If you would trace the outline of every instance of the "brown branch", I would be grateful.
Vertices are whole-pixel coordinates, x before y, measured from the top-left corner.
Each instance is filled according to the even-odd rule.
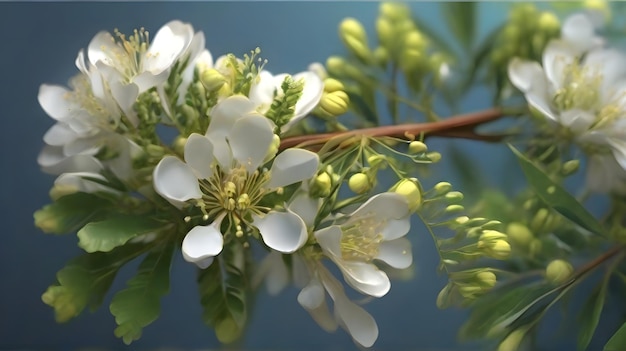
[[[503,135],[483,135],[477,134],[474,130],[475,127],[498,119],[505,115],[500,108],[492,108],[486,110],[455,116],[436,122],[405,124],[374,127],[341,132],[303,135],[287,138],[281,141],[280,150],[296,146],[308,148],[318,148],[333,138],[343,136],[343,137],[358,136],[380,137],[384,136],[407,139],[407,135],[418,136],[423,133],[432,136],[438,136],[470,139],[495,142],[502,140]]]
[[[575,277],[578,278],[584,275],[615,256],[620,253],[624,251],[625,247],[620,245],[613,247],[608,251],[582,266],[575,272]]]

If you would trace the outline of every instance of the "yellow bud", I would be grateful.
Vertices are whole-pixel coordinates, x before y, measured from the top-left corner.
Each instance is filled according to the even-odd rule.
[[[184,151],[185,145],[187,142],[187,137],[182,137],[184,136],[178,135],[174,140],[172,144],[172,149],[179,155],[184,155]]]
[[[264,158],[264,163],[269,161],[275,157],[278,151],[280,144],[280,139],[278,135],[274,134],[273,136],[272,143],[269,148]]]
[[[348,111],[350,101],[348,95],[343,91],[335,91],[335,92],[323,94],[322,98],[320,101],[319,106],[324,112],[330,116],[338,116],[343,114]]]
[[[387,49],[385,47],[379,46],[374,51],[373,56],[374,54],[374,59],[377,64],[382,67],[385,67],[387,63],[389,60],[389,53]]]
[[[348,184],[350,189],[357,194],[361,194],[366,192],[371,189],[371,183],[369,177],[364,173],[356,173],[349,178]]]
[[[49,192],[49,195],[51,199],[55,201],[60,198],[77,192],[79,188],[73,185],[69,184],[54,184],[54,185]]]
[[[326,63],[326,67],[329,73],[336,76],[342,76],[345,69],[346,63],[345,59],[341,57],[337,56],[331,56],[327,59]]]
[[[481,235],[479,238],[479,242],[484,242],[486,243],[498,241],[505,240],[507,239],[507,235],[498,231],[494,230],[483,230]]]
[[[380,5],[379,10],[381,16],[387,18],[391,20],[398,20],[408,18],[410,13],[410,9],[404,4],[395,2],[385,2]]]
[[[542,208],[537,211],[530,224],[531,229],[535,232],[539,231],[544,228],[544,224],[545,225],[549,215],[549,211],[545,208]]]
[[[182,113],[184,117],[185,117],[187,121],[186,124],[192,124],[196,122],[194,121],[197,121],[199,117],[199,112],[194,108],[193,107],[186,104],[183,104],[181,107]]]
[[[422,190],[420,185],[417,179],[413,178],[407,178],[401,180],[394,185],[390,190],[398,194],[403,195],[407,199],[409,206],[410,211],[413,212],[417,210],[421,206],[422,202]]]
[[[529,250],[531,254],[531,255],[535,256],[539,254],[541,252],[542,248],[543,245],[541,240],[535,238],[535,239],[532,240],[529,245]]]
[[[363,43],[367,43],[367,35],[365,30],[362,24],[357,20],[353,18],[346,18],[339,24],[339,35],[342,40],[346,40],[346,37],[351,37]]]
[[[373,167],[377,167],[386,162],[387,158],[385,155],[381,155],[379,154],[377,155],[373,155],[368,157],[367,160],[368,164]]]
[[[488,271],[483,271],[476,274],[476,277],[481,285],[485,288],[489,289],[495,286],[497,279],[496,275],[492,272]]]
[[[447,213],[451,213],[464,211],[464,207],[460,205],[450,205],[446,207],[445,212]]]
[[[379,42],[389,50],[392,48],[390,47],[394,40],[394,32],[393,27],[389,19],[383,17],[379,17],[376,21],[376,28]]]
[[[460,225],[467,223],[469,221],[469,217],[465,216],[460,216],[455,219],[455,222],[458,224],[462,224]]]
[[[444,194],[448,192],[452,189],[452,185],[450,183],[446,182],[439,182],[434,186],[434,190],[435,190],[437,194]]]
[[[413,141],[409,143],[408,151],[412,154],[418,154],[426,152],[428,149],[426,144],[420,141]]]
[[[538,19],[538,23],[539,29],[544,31],[551,32],[558,31],[560,28],[560,23],[558,18],[551,12],[543,11],[540,15]]]
[[[206,69],[201,72],[200,77],[201,82],[204,86],[206,90],[210,92],[217,91],[222,88],[222,86],[226,83],[226,79],[220,72],[215,69]]]
[[[351,52],[360,60],[365,63],[367,63],[372,59],[372,54],[368,47],[366,42],[363,42],[352,36],[345,36],[343,39],[344,44],[348,49]]]
[[[413,30],[405,34],[404,41],[404,45],[405,49],[412,49],[420,52],[424,50],[427,45],[427,41],[425,37],[417,30]]]
[[[459,292],[464,298],[468,299],[472,299],[476,298],[479,294],[483,293],[483,288],[473,285],[465,285],[460,287],[459,288]]]
[[[504,240],[496,240],[493,244],[486,248],[485,253],[489,256],[496,259],[506,259],[509,257],[511,250],[510,244]]]
[[[438,152],[430,152],[426,155],[430,160],[431,162],[436,163],[440,161],[441,159],[441,154]]]
[[[509,334],[499,345],[497,351],[517,351],[521,342],[525,335],[525,330],[517,329]]]
[[[35,222],[35,226],[42,230],[43,232],[48,233],[61,233],[61,229],[59,221],[57,217],[52,212],[47,210],[52,205],[48,205],[41,209],[42,210],[37,210],[33,215]]]
[[[570,279],[574,270],[571,264],[564,260],[558,259],[550,262],[547,267],[545,272],[546,278],[549,282],[556,284],[564,283]]]
[[[421,64],[424,58],[423,54],[419,51],[414,49],[407,49],[402,51],[399,64],[401,69],[405,72],[410,72],[418,68]]]
[[[578,160],[572,160],[565,162],[562,166],[561,173],[566,176],[570,175],[578,171],[580,163],[580,161]]]
[[[522,36],[522,32],[518,25],[511,23],[507,25],[506,26],[502,31],[502,35],[506,42],[517,42],[521,37]]]
[[[445,195],[445,199],[449,202],[453,203],[455,202],[459,202],[463,200],[463,195],[462,193],[457,191],[452,191],[454,192],[450,192]]]
[[[512,242],[518,245],[523,247],[527,247],[531,242],[534,238],[533,234],[528,227],[521,223],[516,222],[512,222],[507,225],[506,231]]]
[[[324,81],[324,92],[329,93],[330,93],[338,91],[344,91],[345,87],[342,82],[336,79],[330,78],[326,78]]]
[[[595,10],[601,13],[604,17],[605,21],[609,21],[611,17],[611,12],[609,2],[605,0],[586,0],[582,3],[583,7],[591,10]]]
[[[326,197],[330,195],[332,184],[332,177],[326,172],[324,172],[315,177],[311,185],[310,191],[312,196],[321,197]]]

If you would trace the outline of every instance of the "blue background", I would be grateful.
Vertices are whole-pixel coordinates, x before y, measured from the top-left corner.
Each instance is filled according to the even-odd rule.
[[[40,302],[41,293],[54,281],[55,273],[71,258],[80,253],[75,235],[46,236],[33,226],[32,212],[49,202],[48,191],[54,178],[40,172],[36,160],[43,143],[40,139],[53,122],[37,104],[38,87],[42,83],[66,85],[69,78],[77,72],[74,62],[78,49],[85,48],[97,31],[117,28],[126,33],[141,25],[153,33],[172,18],[182,20],[205,32],[207,47],[216,57],[229,51],[239,55],[258,46],[262,48],[262,57],[270,60],[265,68],[275,73],[303,71],[313,61],[325,62],[328,55],[345,53],[336,33],[338,23],[347,16],[358,18],[368,29],[370,37],[374,37],[373,24],[378,12],[378,4],[373,2],[350,2],[334,3],[236,2],[232,3],[0,3],[0,116],[2,125],[0,186],[2,191],[0,249],[0,349],[40,349],[61,350],[91,347],[134,350],[167,347],[191,349],[220,347],[213,334],[202,322],[193,266],[183,261],[179,255],[174,261],[170,294],[163,299],[161,317],[145,329],[142,339],[127,347],[113,335],[114,320],[108,310],[108,300],[96,313],[86,313],[66,324],[56,324],[52,309]],[[436,295],[445,284],[445,278],[436,274],[438,258],[430,238],[417,223],[412,232],[416,275],[411,281],[395,281],[388,295],[367,305],[366,309],[376,318],[381,333],[374,349],[389,350],[459,350],[482,349],[474,345],[457,343],[455,334],[467,312],[454,309],[439,311],[435,306]],[[242,348],[253,350],[338,350],[356,348],[349,336],[342,331],[327,335],[296,302],[297,290],[290,289],[275,298],[261,292]],[[509,155],[504,147],[471,142],[455,142],[465,149],[486,172],[486,177],[493,185],[504,184],[501,176]],[[484,3],[481,7],[479,33],[484,33],[504,19],[504,4]],[[438,31],[445,33],[437,5],[432,3],[410,3],[413,11]],[[484,91],[477,90],[461,105],[464,112],[489,107],[490,96]],[[432,181],[454,180],[455,176],[445,163],[434,168]],[[136,267],[131,265],[123,270],[112,289],[119,290]],[[451,141],[434,140],[430,147],[443,153]],[[548,334],[548,345],[564,333],[554,336]]]

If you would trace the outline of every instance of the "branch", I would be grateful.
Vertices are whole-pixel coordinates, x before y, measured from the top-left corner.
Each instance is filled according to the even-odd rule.
[[[333,138],[338,137],[362,136],[377,137],[386,136],[409,140],[412,136],[416,136],[423,133],[432,136],[436,136],[471,139],[492,142],[502,141],[504,135],[485,135],[477,134],[474,130],[475,127],[501,118],[505,115],[501,109],[497,108],[489,109],[472,113],[454,116],[440,121],[424,123],[403,124],[397,125],[382,126],[339,132],[305,135],[290,137],[282,140],[279,149],[280,150],[296,146],[315,149],[318,148]]]

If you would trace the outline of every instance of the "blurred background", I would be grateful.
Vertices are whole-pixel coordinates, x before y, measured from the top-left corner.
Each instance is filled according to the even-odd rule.
[[[220,349],[213,332],[202,323],[194,268],[178,255],[174,261],[170,293],[163,300],[161,317],[145,329],[143,338],[127,347],[112,334],[116,323],[108,310],[108,299],[96,313],[86,313],[66,324],[56,324],[52,309],[41,302],[40,296],[55,279],[55,274],[70,259],[80,253],[75,235],[47,236],[33,226],[32,212],[49,202],[48,193],[54,178],[40,172],[36,160],[43,143],[42,136],[53,123],[36,102],[38,90],[41,83],[66,85],[69,78],[77,72],[74,61],[79,50],[86,47],[99,30],[129,32],[142,26],[153,33],[169,20],[178,19],[191,23],[197,31],[205,31],[207,47],[215,57],[231,52],[239,56],[258,46],[269,63],[264,67],[274,73],[303,71],[312,62],[324,62],[329,55],[346,53],[337,35],[337,25],[345,17],[354,17],[363,22],[372,38],[379,4],[375,2],[200,2],[80,3],[4,3],[0,5],[0,62],[1,160],[0,183],[2,198],[0,215],[3,223],[0,242],[0,350],[71,350],[78,349],[141,350],[166,348],[179,349]],[[412,280],[394,282],[389,295],[368,304],[366,308],[378,322],[380,334],[374,350],[482,350],[478,344],[461,344],[456,341],[456,333],[467,313],[459,309],[437,310],[434,299],[447,280],[436,272],[438,257],[429,235],[416,221],[410,236],[414,242],[415,274]],[[245,339],[237,348],[248,350],[340,350],[356,348],[348,334],[342,331],[331,334],[324,332],[296,302],[297,290],[292,288],[275,297],[260,292]],[[510,194],[523,182],[506,147],[475,142],[431,139],[428,148],[442,152],[445,160],[432,168],[431,178],[422,181],[428,186],[442,180],[454,182],[458,179],[446,159],[446,150],[452,145],[463,150],[484,173],[488,182],[496,187],[506,186]],[[507,3],[481,3],[478,33],[482,36],[505,19]],[[410,4],[414,13],[443,35],[448,36],[436,3],[416,2]],[[476,88],[461,105],[463,113],[490,107],[490,95]],[[566,329],[546,333],[545,350],[572,349],[573,345],[556,342],[569,333]],[[119,290],[137,267],[132,264],[122,270],[111,290]]]

